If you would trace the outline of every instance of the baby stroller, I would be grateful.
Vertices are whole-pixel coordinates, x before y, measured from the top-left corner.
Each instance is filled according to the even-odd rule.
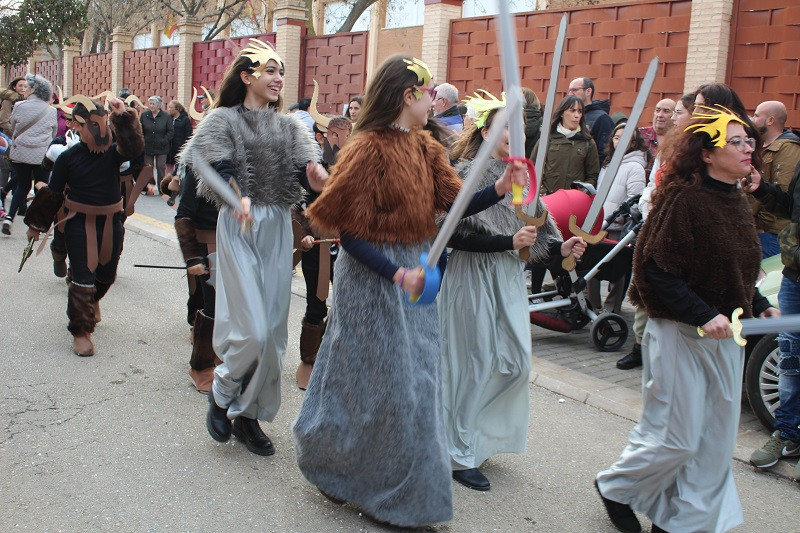
[[[591,340],[598,350],[606,352],[620,350],[628,339],[629,327],[623,317],[617,314],[606,312],[598,314],[588,303],[583,293],[588,280],[595,278],[603,280],[616,281],[623,277],[629,282],[632,267],[633,243],[642,225],[641,216],[634,207],[638,202],[638,196],[627,201],[606,219],[609,223],[623,217],[625,221],[623,235],[619,241],[604,240],[597,244],[589,246],[573,272],[568,272],[559,266],[551,269],[556,289],[529,295],[529,307],[531,323],[553,331],[566,332],[578,330],[591,323]],[[565,238],[571,237],[568,221],[570,214],[576,214],[578,227],[583,223],[593,198],[580,189],[558,191],[542,199]],[[602,219],[599,218],[593,233],[598,231]]]

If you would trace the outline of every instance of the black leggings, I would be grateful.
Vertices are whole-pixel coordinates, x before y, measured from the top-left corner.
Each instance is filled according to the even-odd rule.
[[[22,205],[27,203],[27,196],[31,189],[33,182],[47,182],[49,173],[41,164],[36,165],[15,162],[11,161],[15,171],[16,187],[15,185],[12,201],[7,215],[11,220],[16,215]]]
[[[325,253],[329,253],[329,244],[326,243],[321,245],[316,245],[308,251],[302,253],[301,266],[306,285],[306,299],[307,303],[306,307],[305,318],[312,324],[320,324],[327,317],[328,311],[326,302],[317,298],[317,294],[319,273],[319,255],[321,250]],[[331,281],[333,278],[333,267],[337,255],[331,255]]]

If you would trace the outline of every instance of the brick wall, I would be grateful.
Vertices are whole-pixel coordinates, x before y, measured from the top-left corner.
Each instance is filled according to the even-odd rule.
[[[127,87],[144,102],[151,96],[160,96],[165,104],[177,96],[178,73],[177,60],[178,46],[167,46],[163,47],[126,51],[124,55],[123,86]],[[183,102],[185,106],[189,102]]]
[[[340,113],[351,97],[363,94],[366,80],[367,32],[361,32],[309,37],[305,39],[305,48],[304,67],[301,80],[302,96],[311,97],[313,93],[313,80],[318,81],[320,88],[318,110],[322,113]]]
[[[111,89],[111,51],[102,53],[79,56],[74,58],[73,67],[73,89],[72,94],[81,94],[91,97],[103,92]]]
[[[251,36],[245,37],[198,42],[194,44],[192,80],[192,86],[199,89],[201,85],[211,90],[216,91],[218,85],[221,81],[227,68],[236,54],[244,47]],[[252,36],[275,46],[275,33]],[[187,106],[188,102],[183,104]]]
[[[596,99],[611,99],[611,110],[629,113],[649,61],[657,55],[661,61],[658,77],[647,104],[652,106],[663,97],[676,97],[682,94],[691,7],[691,0],[644,0],[634,3],[624,3],[562,10],[549,10],[515,15],[522,82],[536,92],[543,102],[549,81],[552,53],[562,12],[568,15],[567,40],[558,84],[557,101],[564,96],[570,80],[582,76],[593,78],[597,89]],[[447,81],[469,94],[480,87],[498,93],[501,89],[501,75],[493,17],[480,17],[452,21]],[[645,113],[644,123],[649,121]]]
[[[800,129],[800,3],[775,0],[739,0],[735,11],[727,82],[739,94],[747,110],[752,113],[761,101],[778,100],[786,105],[789,116],[788,125]]]
[[[377,58],[376,65],[380,66],[387,58],[395,54],[402,53],[410,54],[415,57],[420,57],[422,52],[422,42],[423,26],[406,27],[387,29],[381,29],[377,49]]]
[[[61,69],[59,69],[59,62],[56,58],[52,60],[42,61],[37,62],[35,67],[36,69],[36,74],[42,76],[50,81],[55,86],[61,84]]]

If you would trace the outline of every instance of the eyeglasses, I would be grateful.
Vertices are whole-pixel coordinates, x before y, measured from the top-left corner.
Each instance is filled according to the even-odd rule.
[[[589,87],[581,86],[583,87],[570,88],[567,90],[567,94],[572,94],[580,90],[585,90]]]
[[[731,145],[741,152],[745,152],[745,146],[747,146],[754,150],[755,150],[756,142],[754,138],[750,138],[748,137],[743,139],[739,137],[734,137],[727,140],[727,144]]]
[[[413,87],[422,91],[427,92],[431,95],[432,100],[436,100],[437,96],[437,92],[436,89],[425,87],[414,85]]]

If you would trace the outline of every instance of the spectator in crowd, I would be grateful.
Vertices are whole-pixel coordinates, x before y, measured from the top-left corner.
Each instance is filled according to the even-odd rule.
[[[11,131],[10,120],[11,112],[14,104],[18,101],[24,99],[23,94],[26,88],[25,78],[16,78],[11,81],[7,89],[0,90],[0,133],[4,134],[8,137],[10,142]],[[13,171],[7,157],[3,156],[0,159],[0,202],[0,211],[2,211],[2,218],[5,218],[5,199],[9,191],[12,190],[15,184],[12,174]]]
[[[594,84],[590,78],[580,77],[571,81],[567,92],[567,96],[576,96],[582,100],[585,108],[584,112],[585,120],[591,135],[597,145],[598,161],[605,161],[605,150],[615,124],[609,115],[610,105],[609,100],[599,100],[593,99],[596,93]]]
[[[778,101],[765,101],[758,105],[752,118],[753,123],[762,137],[763,150],[761,172],[763,181],[777,186],[786,193],[800,159],[800,137],[786,128],[787,112],[785,105]],[[788,218],[776,215],[762,207],[760,202],[753,200],[752,205],[754,212],[756,227],[761,244],[763,257],[769,257],[780,253],[777,236],[784,227],[790,222]]]
[[[124,87],[120,89],[119,94],[119,98],[124,101],[132,94],[130,89],[128,87]]]
[[[354,96],[350,101],[346,112],[346,116],[354,123],[357,121],[363,105],[363,98],[360,96]]]
[[[297,102],[297,109],[294,113],[309,129],[313,134],[314,120],[308,111],[309,107],[310,107],[311,99],[307,97],[304,97]]]
[[[159,183],[165,175],[167,156],[170,150],[170,145],[173,135],[173,118],[161,110],[163,100],[158,96],[151,96],[147,102],[148,110],[143,112],[140,117],[145,143],[145,164],[153,165],[155,183]],[[147,195],[153,195],[155,190],[155,184],[147,184]]]
[[[542,123],[542,119],[541,104],[535,92],[527,87],[523,87],[522,91],[524,99],[525,127],[525,154],[530,154],[538,141],[541,133]]]
[[[23,95],[26,99],[16,103],[13,108],[10,119],[12,135],[11,153],[9,157],[16,176],[16,186],[10,208],[2,225],[2,234],[10,235],[13,218],[19,211],[22,215],[33,182],[48,181],[48,172],[42,165],[45,154],[57,131],[57,116],[56,109],[50,106],[53,92],[49,81],[38,75],[29,74],[25,77],[26,88]]]
[[[459,132],[463,130],[463,120],[458,107],[458,99],[459,93],[457,88],[451,84],[447,83],[439,84],[435,89],[435,98],[432,105],[434,117],[453,130]]]
[[[691,109],[692,109],[695,97],[695,93],[687,93],[680,97],[675,103],[672,118],[672,122],[677,132],[683,131],[683,129],[689,125],[691,118]]]
[[[176,100],[172,100],[167,107],[167,113],[173,118],[173,135],[170,144],[170,149],[167,156],[167,173],[173,173],[176,156],[187,140],[191,137],[193,129],[189,116],[182,104]]]
[[[608,176],[606,170],[615,151],[619,148],[618,144],[626,124],[622,122],[614,128],[610,142],[605,151],[607,155],[599,174],[598,181],[598,187],[607,179],[614,180],[603,207],[604,215],[608,216],[618,209],[621,204],[632,198],[641,194],[645,186],[646,178],[645,169],[648,159],[645,141],[638,130],[634,130],[634,135],[625,152],[621,165],[615,176]],[[609,283],[608,296],[602,305],[603,311],[608,312],[619,313],[627,289],[626,276]],[[601,283],[599,279],[594,278],[588,281],[589,297],[590,302],[595,309],[601,309],[600,294]],[[618,219],[610,223],[607,228],[609,238],[613,240],[620,240],[624,219]]]
[[[655,107],[651,126],[638,128],[645,142],[650,155],[650,163],[656,156],[660,145],[665,139],[667,134],[673,126],[672,117],[675,106],[675,101],[667,98],[659,101]],[[648,172],[652,167],[651,162],[647,168]]]

